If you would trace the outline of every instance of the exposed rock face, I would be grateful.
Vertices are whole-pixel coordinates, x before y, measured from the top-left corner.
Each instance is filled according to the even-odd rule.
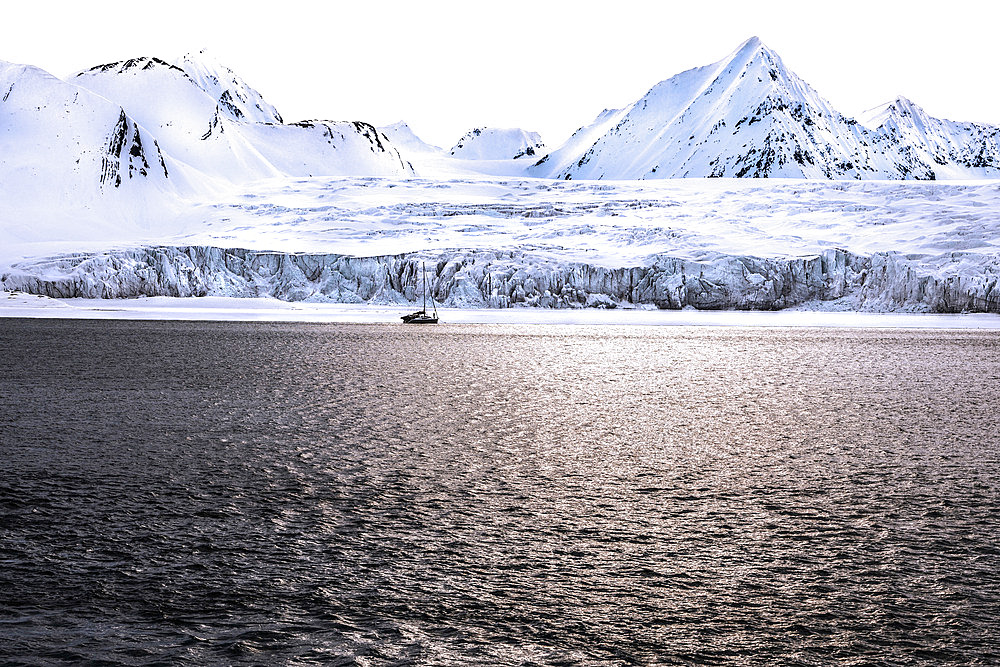
[[[123,109],[109,138],[105,153],[102,158],[100,181],[104,185],[120,187],[124,178],[132,178],[138,175],[144,177],[149,176],[151,170],[158,169],[165,178],[169,176],[163,156],[156,141],[147,136],[147,146],[152,140],[152,148],[144,146],[139,126],[127,116]]]
[[[839,300],[854,309],[884,311],[902,310],[940,312],[1000,312],[1000,265],[990,265],[976,277],[921,274],[901,255],[886,252],[864,257],[839,249],[801,258],[765,258],[725,255],[703,263],[662,256],[646,267],[607,268],[580,263],[563,263],[517,251],[454,251],[435,257],[397,255],[365,258],[331,254],[290,254],[199,246],[142,248],[95,255],[66,255],[18,266],[0,277],[3,287],[54,297],[121,298],[144,296],[266,296],[291,301],[400,303],[418,300],[422,261],[426,261],[434,298],[444,306],[504,308],[519,305],[555,308],[600,307],[645,304],[665,309],[683,308],[769,310],[787,308],[808,302]]]

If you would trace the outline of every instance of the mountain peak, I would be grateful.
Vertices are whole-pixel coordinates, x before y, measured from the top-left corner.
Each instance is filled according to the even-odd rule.
[[[211,68],[228,70],[229,68],[224,67],[221,63],[208,49],[203,48],[195,52],[188,52],[174,62],[181,63],[188,63],[199,64]]]
[[[867,127],[875,130],[891,120],[896,123],[905,118],[922,118],[926,116],[926,112],[919,106],[901,94],[890,101],[877,106],[864,112],[860,120]]]
[[[203,75],[214,78],[221,83],[227,80],[239,78],[232,69],[226,66],[207,49],[201,49],[196,52],[189,52],[178,58],[172,59],[173,65],[185,71],[193,78],[198,78],[197,75]]]
[[[146,71],[155,69],[176,70],[182,74],[185,74],[184,70],[159,58],[143,56],[96,66],[79,73],[76,76],[83,74],[96,73],[104,73],[109,72],[123,74],[132,71]]]
[[[726,59],[721,62],[740,62],[749,63],[759,56],[771,61],[781,61],[776,53],[764,44],[759,37],[753,36],[745,41]]]
[[[418,136],[413,131],[406,122],[401,121],[384,127],[378,127],[379,131],[386,135],[394,145],[400,146],[412,151],[422,151],[426,152],[431,151],[438,152],[443,149],[426,143]]]
[[[539,165],[539,171],[558,178],[629,179],[690,177],[753,177],[836,178],[893,177],[893,166],[888,158],[870,160],[872,136],[831,107],[818,93],[785,66],[780,57],[755,36],[748,39],[726,57],[710,65],[689,70],[657,84],[610,127],[596,138],[588,132],[589,147],[576,142],[567,150],[556,150],[547,162]]]
[[[758,36],[752,36],[746,40],[737,48],[736,53],[750,53],[762,50],[767,50],[767,48]]]
[[[905,96],[898,96],[886,105],[887,108],[895,108],[900,113],[911,113],[915,112],[919,113],[923,113],[923,109]]]
[[[780,78],[787,83],[796,79],[795,75],[788,71],[781,57],[774,51],[767,46],[757,37],[752,37],[747,40],[727,58],[718,63],[724,70],[743,73],[753,69],[760,75],[765,72],[772,81],[776,81]]]
[[[544,150],[545,146],[538,133],[525,131],[519,128],[497,128],[483,127],[470,130],[450,149],[450,155],[465,159],[515,159],[528,156],[534,156]]]
[[[204,48],[196,53],[189,53],[174,61],[201,88],[218,102],[221,109],[233,119],[264,123],[282,124],[282,117],[274,107],[265,101],[259,92],[250,86],[230,68],[224,65]]]

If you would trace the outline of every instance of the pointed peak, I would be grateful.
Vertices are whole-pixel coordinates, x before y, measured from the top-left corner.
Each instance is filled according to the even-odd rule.
[[[233,70],[222,63],[206,49],[202,49],[196,52],[189,52],[180,57],[173,60],[174,65],[182,69],[195,78],[213,77],[219,79],[236,80],[237,76]]]
[[[204,48],[196,52],[189,52],[174,61],[176,65],[186,72],[196,85],[220,103],[228,115],[237,120],[266,123],[283,124],[282,117],[274,107],[265,101],[259,92],[253,88],[233,70],[222,63],[208,50]]]
[[[752,36],[741,44],[733,53],[733,57],[742,57],[749,58],[760,53],[771,55],[775,55],[773,51],[763,43],[761,39],[756,36]]]
[[[784,67],[781,58],[761,41],[759,37],[753,36],[745,41],[726,58],[716,64],[729,68],[734,67],[738,68],[747,66],[756,61],[770,67],[777,66],[780,70]]]
[[[892,100],[874,108],[869,112],[876,112],[881,111],[887,113],[893,112],[904,115],[910,113],[923,113],[923,109],[905,96],[899,95]]]
[[[921,108],[908,98],[902,95],[899,95],[889,101],[885,102],[870,109],[867,111],[873,111],[886,110],[894,108],[898,109],[917,108]]]
[[[898,120],[909,117],[921,117],[926,116],[926,112],[919,106],[904,96],[900,95],[891,100],[863,112],[859,120],[867,127],[871,129],[876,129],[892,119]]]
[[[918,105],[902,95],[896,97],[892,104],[902,111],[903,110],[918,112],[923,113],[923,109]]]

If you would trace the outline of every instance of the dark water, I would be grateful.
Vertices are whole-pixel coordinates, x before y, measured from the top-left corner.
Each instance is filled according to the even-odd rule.
[[[1000,651],[1000,334],[989,332],[614,327],[305,325],[0,320],[0,663],[444,665],[845,664],[997,664]]]

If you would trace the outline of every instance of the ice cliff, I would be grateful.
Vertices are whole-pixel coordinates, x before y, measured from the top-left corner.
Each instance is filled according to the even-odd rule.
[[[3,287],[52,297],[125,298],[144,296],[203,296],[270,297],[291,301],[398,303],[418,300],[422,263],[426,261],[434,298],[444,306],[501,308],[521,305],[553,308],[646,306],[667,309],[679,308],[773,310],[811,303],[816,308],[888,311],[967,312],[1000,312],[1000,262],[995,261],[975,276],[930,274],[895,252],[861,256],[838,248],[808,257],[770,258],[720,255],[704,262],[661,256],[647,266],[610,268],[583,263],[567,263],[522,251],[450,251],[431,256],[421,253],[358,258],[336,254],[276,253],[202,246],[161,246],[92,254],[71,254],[17,264],[0,277]]]

